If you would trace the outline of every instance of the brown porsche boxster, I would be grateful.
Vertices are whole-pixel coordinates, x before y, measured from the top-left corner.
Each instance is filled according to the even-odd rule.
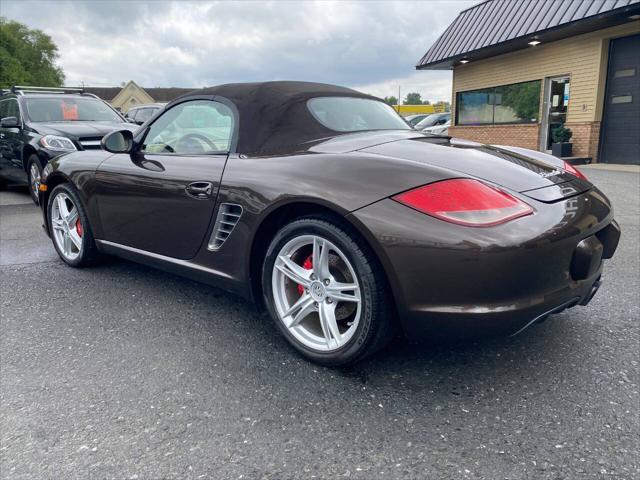
[[[226,85],[195,91],[176,100],[135,132],[119,131],[103,137],[102,150],[70,153],[50,162],[43,173],[40,198],[46,229],[63,261],[74,267],[88,266],[102,254],[116,255],[201,280],[252,299],[267,309],[288,342],[306,357],[327,365],[352,363],[381,348],[399,328],[409,337],[491,333],[514,334],[558,311],[589,302],[600,284],[603,260],[613,256],[620,234],[609,200],[575,168],[552,156],[520,148],[484,145],[415,131],[384,101],[347,88],[307,82],[270,82]]]

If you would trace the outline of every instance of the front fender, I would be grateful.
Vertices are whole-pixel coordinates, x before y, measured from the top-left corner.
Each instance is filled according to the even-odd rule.
[[[41,180],[42,186],[39,195],[39,203],[43,212],[45,230],[48,235],[47,206],[51,191],[60,183],[70,183],[75,187],[86,210],[95,233],[101,231],[98,223],[97,206],[92,196],[96,170],[103,161],[113,154],[100,150],[93,151],[83,151],[67,153],[50,160],[44,168]]]

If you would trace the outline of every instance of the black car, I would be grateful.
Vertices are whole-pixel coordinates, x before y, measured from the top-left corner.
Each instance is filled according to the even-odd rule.
[[[38,191],[42,170],[49,160],[63,153],[79,150],[100,149],[100,141],[103,136],[111,131],[123,129],[136,129],[138,125],[128,124],[116,110],[94,95],[85,93],[80,89],[63,89],[32,87],[14,87],[9,91],[5,91],[0,98],[0,175],[9,185],[29,185],[32,198],[37,203]]]
[[[163,109],[166,103],[154,103],[137,106],[130,108],[125,115],[125,117],[130,123],[134,123],[138,125],[141,125],[154,116],[158,112]]]
[[[117,255],[198,279],[246,296],[266,307],[287,340],[306,357],[329,366],[354,362],[382,347],[400,327],[407,336],[486,333],[515,334],[565,308],[587,304],[598,289],[604,261],[613,256],[620,234],[609,200],[574,167],[546,154],[516,147],[492,146],[415,131],[384,101],[344,87],[304,82],[270,82],[259,84],[228,84],[192,92],[172,102],[135,134],[127,130],[111,133],[103,138],[104,151],[76,152],[55,158],[44,170],[40,194],[45,226],[61,259],[73,268],[89,265],[102,253]]]

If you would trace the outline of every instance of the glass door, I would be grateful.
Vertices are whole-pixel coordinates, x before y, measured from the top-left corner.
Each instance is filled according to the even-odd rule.
[[[545,100],[541,141],[541,150],[550,151],[553,140],[552,133],[558,127],[563,126],[566,122],[570,91],[570,76],[561,76],[559,77],[547,78],[545,84]]]

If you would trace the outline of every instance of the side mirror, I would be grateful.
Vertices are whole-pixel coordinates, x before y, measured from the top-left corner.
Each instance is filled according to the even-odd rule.
[[[110,133],[104,136],[101,141],[101,148],[112,153],[130,153],[133,148],[133,133],[128,130],[118,130]]]
[[[12,116],[10,117],[6,117],[1,119],[0,122],[0,127],[9,128],[15,128],[20,126],[19,122],[17,118],[17,117]]]

